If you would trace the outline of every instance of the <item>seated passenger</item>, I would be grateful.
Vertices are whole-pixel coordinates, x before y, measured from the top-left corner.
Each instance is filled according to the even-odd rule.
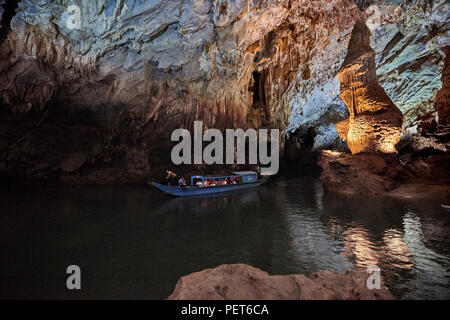
[[[179,186],[183,186],[182,187],[186,186],[186,182],[184,178],[185,177],[181,177],[178,182]]]

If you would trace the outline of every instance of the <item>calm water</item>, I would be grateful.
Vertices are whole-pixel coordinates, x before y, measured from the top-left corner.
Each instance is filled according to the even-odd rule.
[[[317,174],[279,177],[263,187],[246,192],[205,198],[181,199],[168,198],[144,186],[87,186],[80,187],[30,186],[17,185],[5,187],[1,190],[0,241],[0,298],[129,298],[162,299],[171,293],[178,278],[187,274],[226,263],[246,263],[260,268],[272,274],[309,273],[325,269],[343,272],[354,266],[379,265],[388,286],[397,298],[450,298],[450,215],[439,207],[443,199],[429,199],[425,201],[403,201],[380,197],[347,197],[324,194]],[[66,266],[78,264],[82,270],[82,290],[75,292],[66,289]]]

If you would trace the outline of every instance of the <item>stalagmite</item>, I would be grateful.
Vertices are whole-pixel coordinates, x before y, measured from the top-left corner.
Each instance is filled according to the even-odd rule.
[[[375,66],[375,53],[370,44],[370,31],[364,22],[357,22],[353,30],[346,59],[338,74],[341,85],[340,90],[340,96],[348,108],[351,117],[335,125],[342,139],[347,141],[349,149],[352,153],[369,152],[377,152],[390,153],[395,152],[395,145],[400,139],[403,121],[403,117],[401,112],[386,94],[384,90],[378,83]]]

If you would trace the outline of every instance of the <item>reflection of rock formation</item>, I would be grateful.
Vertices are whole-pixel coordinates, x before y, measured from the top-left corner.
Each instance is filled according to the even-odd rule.
[[[375,239],[369,230],[359,225],[354,225],[345,230],[343,237],[346,250],[345,254],[354,262],[355,266],[366,268],[373,265],[383,266],[388,265],[388,269],[398,269],[409,270],[414,267],[413,255],[409,251],[408,245],[403,241],[403,231],[395,229],[389,229],[385,230],[382,239]]]
[[[354,28],[350,42],[347,56],[338,75],[341,85],[341,97],[348,107],[350,114],[350,118],[336,125],[340,136],[347,141],[350,152],[355,153],[368,151],[395,152],[395,145],[400,139],[403,121],[402,114],[387,95],[382,87],[378,84],[375,67],[375,53],[370,44],[370,31],[363,22],[358,22]]]
[[[322,212],[323,192],[321,182],[312,180],[316,183],[311,184],[307,182],[301,183],[306,190],[300,193],[299,190],[287,190],[284,201],[286,214],[283,220],[286,226],[286,234],[290,237],[289,250],[286,254],[290,257],[290,265],[296,266],[293,270],[307,274],[319,270],[329,270],[342,273],[352,268],[352,264],[346,258],[339,254],[343,249],[341,242],[333,238],[329,233],[328,227],[323,222],[318,212]],[[310,181],[303,176],[302,180]]]
[[[343,196],[335,194],[324,196],[324,218],[327,225],[337,237],[342,237],[346,251],[344,255],[358,267],[366,268],[371,265],[377,265],[381,268],[383,277],[390,288],[396,287],[394,293],[397,297],[406,298],[432,298],[448,296],[448,268],[450,261],[447,253],[448,218],[442,215],[439,199],[427,198],[428,201],[413,199],[399,201],[391,198],[359,196]]]
[[[414,258],[414,268],[413,273],[414,277],[405,286],[420,288],[427,288],[418,296],[412,292],[408,293],[418,299],[426,299],[430,296],[437,296],[445,294],[446,298],[449,298],[448,287],[448,279],[450,274],[449,269],[450,261],[447,255],[443,255],[441,250],[436,250],[430,246],[429,239],[424,234],[424,230],[435,229],[435,231],[440,230],[439,221],[429,221],[423,222],[423,219],[410,209],[404,216],[404,232],[403,241],[405,242]],[[429,212],[423,212],[423,214],[428,216]],[[410,298],[407,294],[406,299]],[[424,223],[429,224],[431,225],[424,225]]]
[[[352,299],[363,300],[375,300],[394,299],[383,283],[380,289],[369,290],[366,284],[367,274],[349,271],[345,275],[328,271],[322,271],[314,274],[309,278],[303,275],[271,276],[262,270],[243,264],[223,265],[213,269],[208,269],[182,277],[178,282],[173,293],[169,296],[168,300],[184,300],[188,299],[203,300],[290,300],[326,300],[331,299],[348,300]]]

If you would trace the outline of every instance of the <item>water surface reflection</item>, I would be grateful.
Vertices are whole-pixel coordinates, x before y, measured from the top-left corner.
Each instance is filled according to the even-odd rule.
[[[440,209],[441,199],[430,199],[426,202],[400,201],[386,198],[348,197],[324,194],[317,174],[281,177],[258,189],[203,198],[177,199],[168,198],[145,187],[137,186],[54,187],[14,185],[5,187],[1,193],[3,206],[0,218],[0,281],[1,297],[18,298],[166,298],[180,276],[224,263],[248,263],[272,274],[309,273],[325,269],[341,272],[353,267],[365,267],[376,264],[380,267],[388,285],[398,298],[450,298],[449,270],[450,260],[449,215]],[[71,264],[81,265],[83,272],[83,291],[71,292],[65,289],[65,268]]]

